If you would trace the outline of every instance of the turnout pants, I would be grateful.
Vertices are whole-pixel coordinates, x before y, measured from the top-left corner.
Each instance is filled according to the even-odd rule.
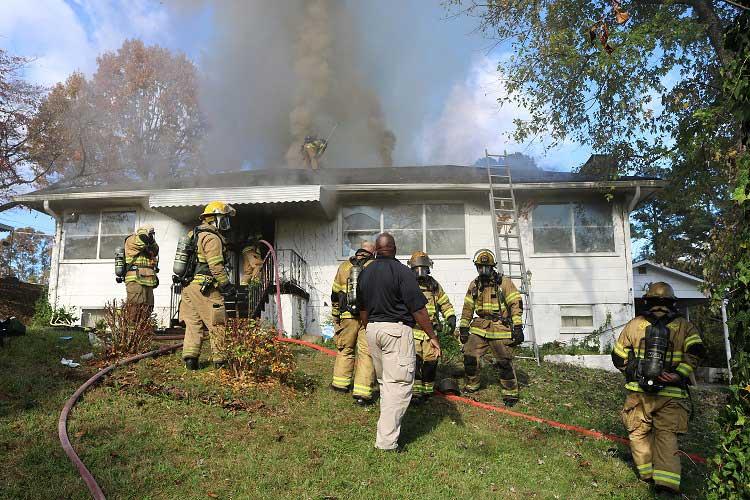
[[[153,287],[147,286],[134,282],[128,282],[126,285],[127,301],[134,303],[143,304],[148,306],[153,309],[154,303],[154,298]]]
[[[680,491],[681,469],[677,436],[688,431],[688,417],[687,402],[683,399],[636,392],[629,392],[621,413],[622,421],[629,434],[631,453],[640,478],[644,480],[653,479],[654,483],[676,491]]]
[[[208,295],[203,295],[200,290],[200,285],[196,283],[190,283],[187,287],[183,288],[180,309],[180,318],[185,322],[186,328],[182,355],[183,359],[188,358],[199,358],[204,332],[208,331],[213,362],[223,361],[222,349],[225,332],[226,313],[223,298],[219,292],[213,287]]]
[[[347,390],[352,383],[353,374],[353,396],[369,399],[373,398],[373,383],[375,379],[375,374],[366,335],[365,329],[361,327],[359,320],[355,319],[342,319],[334,338],[338,352],[334,366],[332,386]]]
[[[402,419],[411,401],[416,362],[414,341],[411,327],[398,323],[375,322],[367,325],[367,339],[380,390],[380,415],[377,426],[376,448],[387,450],[397,448]]]
[[[431,396],[434,392],[434,383],[436,376],[438,361],[437,353],[428,340],[422,340],[415,338],[416,366],[415,377],[413,389],[414,396],[423,395]]]
[[[480,358],[491,348],[500,374],[500,384],[504,398],[518,398],[519,392],[516,376],[512,365],[513,349],[508,345],[513,341],[509,339],[490,339],[471,333],[464,347],[464,365],[466,377],[466,387],[471,390],[478,390],[480,386]]]

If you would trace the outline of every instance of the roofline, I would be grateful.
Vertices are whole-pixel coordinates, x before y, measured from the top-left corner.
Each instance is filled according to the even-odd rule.
[[[633,264],[633,269],[646,265],[650,265],[660,269],[666,272],[671,273],[696,282],[704,283],[705,280],[696,276],[659,264],[647,259],[639,261]]]
[[[575,190],[610,189],[633,189],[639,187],[662,189],[666,184],[665,180],[647,180],[601,181],[587,181],[581,182],[571,181],[517,183],[513,185],[515,191],[543,191],[556,189]],[[337,184],[319,185],[324,189],[343,192],[358,192],[379,190],[400,191],[427,190],[471,191],[485,192],[489,190],[489,183],[472,183],[468,184],[452,183],[418,183],[398,184],[381,183],[377,184]],[[21,203],[28,202],[80,199],[121,198],[146,198],[156,192],[190,190],[195,190],[195,187],[155,190],[128,190],[124,191],[108,190],[85,192],[80,192],[25,194],[14,197],[13,201]],[[284,185],[271,185],[267,187],[280,187]],[[246,186],[256,188],[265,186]],[[221,187],[202,189],[221,189]],[[311,186],[306,183],[299,186]]]

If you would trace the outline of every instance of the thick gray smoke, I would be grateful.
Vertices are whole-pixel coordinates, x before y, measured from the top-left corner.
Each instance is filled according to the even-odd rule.
[[[338,0],[237,0],[207,3],[196,0],[195,7],[208,6],[216,34],[198,62],[205,76],[201,91],[201,100],[211,128],[204,147],[208,165],[221,170],[252,166],[265,167],[285,164],[294,168],[304,165],[300,148],[306,134],[326,138],[338,123],[322,161],[324,166],[344,167],[392,165],[396,137],[386,124],[379,97],[364,77],[361,38],[346,4]]]

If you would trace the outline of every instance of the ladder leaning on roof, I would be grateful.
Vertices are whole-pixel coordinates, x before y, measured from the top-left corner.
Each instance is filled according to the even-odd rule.
[[[520,282],[519,290],[523,297],[523,303],[525,315],[524,330],[527,337],[526,341],[532,343],[533,357],[516,356],[522,359],[532,359],[540,364],[539,349],[536,338],[533,320],[532,295],[530,285],[530,277],[525,264],[522,240],[520,233],[517,204],[515,198],[510,167],[507,161],[507,155],[491,155],[485,149],[485,157],[489,186],[489,199],[491,212],[494,218],[493,227],[493,236],[499,271],[513,280]],[[492,165],[492,159],[497,159],[498,163]]]

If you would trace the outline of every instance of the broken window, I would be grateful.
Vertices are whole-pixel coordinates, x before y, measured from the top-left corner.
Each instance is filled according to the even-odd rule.
[[[577,203],[545,204],[536,206],[533,211],[532,220],[532,234],[535,253],[581,253],[614,252],[614,237],[611,205],[603,203]]]

